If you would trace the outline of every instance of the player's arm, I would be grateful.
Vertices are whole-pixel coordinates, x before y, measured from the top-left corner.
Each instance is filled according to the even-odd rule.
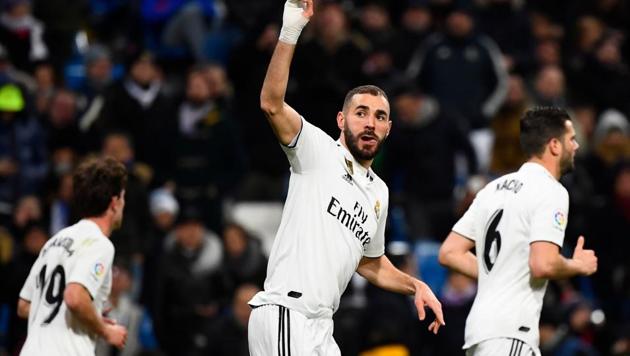
[[[21,318],[26,319],[28,319],[30,311],[30,305],[31,305],[30,301],[26,300],[22,298],[19,298],[18,303],[17,311],[17,315]]]
[[[92,299],[89,293],[84,286],[78,283],[71,282],[67,284],[64,294],[64,301],[71,312],[88,330],[95,334],[100,336],[109,343],[119,348],[123,347],[126,341],[127,333],[125,327],[105,322],[99,314],[92,303]]]
[[[535,241],[531,243],[530,250],[529,264],[532,276],[535,278],[556,279],[568,278],[577,275],[589,276],[597,271],[597,258],[593,250],[584,249],[584,237],[580,236],[576,245],[572,258],[568,259],[561,255],[559,246],[553,243],[546,241]]]
[[[470,250],[475,247],[475,242],[453,231],[451,231],[439,250],[439,263],[448,268],[463,274],[471,278],[477,279],[478,275],[478,266],[476,257]]]
[[[283,26],[281,30],[280,37],[271,59],[262,88],[260,96],[260,105],[269,121],[276,136],[282,144],[289,145],[299,133],[302,124],[298,113],[285,102],[285,97],[288,81],[290,67],[297,41],[302,29],[308,22],[313,13],[313,0],[286,0],[283,17]]]
[[[373,284],[386,290],[402,294],[415,296],[415,302],[418,312],[419,319],[423,321],[426,315],[424,308],[426,305],[434,312],[436,319],[430,324],[429,329],[437,334],[440,326],[445,325],[441,305],[429,287],[423,282],[397,269],[386,256],[383,255],[375,258],[369,257],[363,257],[358,266],[357,272]]]

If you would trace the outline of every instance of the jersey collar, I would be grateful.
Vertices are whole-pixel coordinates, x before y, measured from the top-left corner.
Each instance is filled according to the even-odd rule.
[[[342,158],[344,167],[349,174],[355,178],[360,177],[366,180],[367,184],[373,182],[375,175],[371,168],[366,168],[359,163],[346,147],[342,144],[340,140],[335,141]]]
[[[522,170],[534,172],[539,172],[546,175],[547,176],[557,182],[557,180],[545,167],[540,164],[532,162],[527,162],[523,164],[519,170]]]
[[[94,222],[88,219],[81,219],[79,223],[87,228],[93,232],[98,234],[98,236],[106,237],[103,233],[98,225]]]

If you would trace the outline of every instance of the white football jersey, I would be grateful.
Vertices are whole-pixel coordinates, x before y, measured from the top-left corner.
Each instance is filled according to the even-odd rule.
[[[114,246],[93,221],[82,220],[77,223],[58,232],[45,244],[31,270],[20,293],[20,298],[30,301],[30,307],[27,338],[20,355],[27,356],[49,355],[53,356],[82,355],[94,355],[96,336],[91,334],[71,313],[64,302],[64,291],[67,283],[78,283],[85,287],[91,296],[96,310],[100,314],[111,290],[111,268],[114,256]]]
[[[478,291],[466,323],[464,349],[491,338],[506,337],[522,340],[536,348],[539,343],[538,326],[547,280],[541,279],[532,279],[529,266],[530,243],[537,241],[547,241],[562,247],[568,214],[568,192],[541,164],[526,163],[516,172],[505,175],[491,182],[480,191],[468,211],[453,227],[453,231],[474,241],[478,265]]]
[[[271,250],[264,287],[264,291],[260,292],[250,301],[250,305],[278,304],[299,312],[310,318],[331,317],[338,307],[340,298],[363,256],[378,257],[384,254],[384,233],[388,207],[388,189],[384,182],[371,170],[362,167],[339,141],[335,141],[321,130],[302,118],[302,128],[293,147],[283,147],[291,166],[291,174],[287,199],[284,207],[282,219]]]

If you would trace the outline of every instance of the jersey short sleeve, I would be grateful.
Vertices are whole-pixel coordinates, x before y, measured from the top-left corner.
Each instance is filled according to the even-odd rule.
[[[37,287],[37,274],[40,269],[40,260],[39,258],[33,266],[32,266],[28,276],[19,294],[19,298],[23,299],[30,302],[32,300],[34,291]]]
[[[86,245],[75,251],[78,255],[75,265],[69,275],[68,283],[74,282],[83,285],[88,291],[93,299],[104,281],[112,265],[114,256],[114,248],[109,240],[100,238],[86,240]]]
[[[530,242],[541,241],[546,241],[551,242],[561,247],[563,243],[565,231],[568,219],[568,213],[569,199],[567,191],[562,187],[556,185],[555,189],[544,194],[538,200],[534,202],[531,220],[531,227]]]
[[[464,214],[457,222],[452,229],[456,233],[465,237],[473,241],[476,241],[478,231],[476,231],[476,224],[477,218],[481,204],[483,192],[485,190],[480,190],[471,205]]]
[[[378,219],[378,225],[376,235],[366,244],[364,252],[364,256],[373,258],[382,256],[385,252],[384,243],[385,245],[385,232],[388,210],[388,197],[386,197],[385,201],[379,204],[380,215]]]
[[[297,136],[289,146],[282,146],[294,173],[305,173],[315,168],[325,159],[329,159],[326,148],[333,142],[332,138],[325,133],[320,129],[310,123],[301,116],[302,126]]]

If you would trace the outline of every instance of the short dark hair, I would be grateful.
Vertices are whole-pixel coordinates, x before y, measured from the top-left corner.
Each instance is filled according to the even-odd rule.
[[[119,196],[126,187],[127,179],[127,171],[124,165],[120,162],[111,157],[97,158],[96,157],[87,159],[78,166],[73,175],[73,205],[80,218],[101,216],[107,209],[110,203],[112,197]]]
[[[353,88],[346,95],[344,101],[342,110],[345,112],[347,110],[354,95],[361,94],[370,94],[374,96],[383,96],[389,103],[389,100],[385,92],[380,88],[376,86],[372,85],[364,85]]]
[[[528,157],[536,156],[540,157],[543,153],[546,145],[551,139],[555,138],[560,139],[566,131],[566,121],[571,119],[568,113],[563,109],[555,107],[537,107],[526,112],[520,121],[520,144],[523,151]]]

